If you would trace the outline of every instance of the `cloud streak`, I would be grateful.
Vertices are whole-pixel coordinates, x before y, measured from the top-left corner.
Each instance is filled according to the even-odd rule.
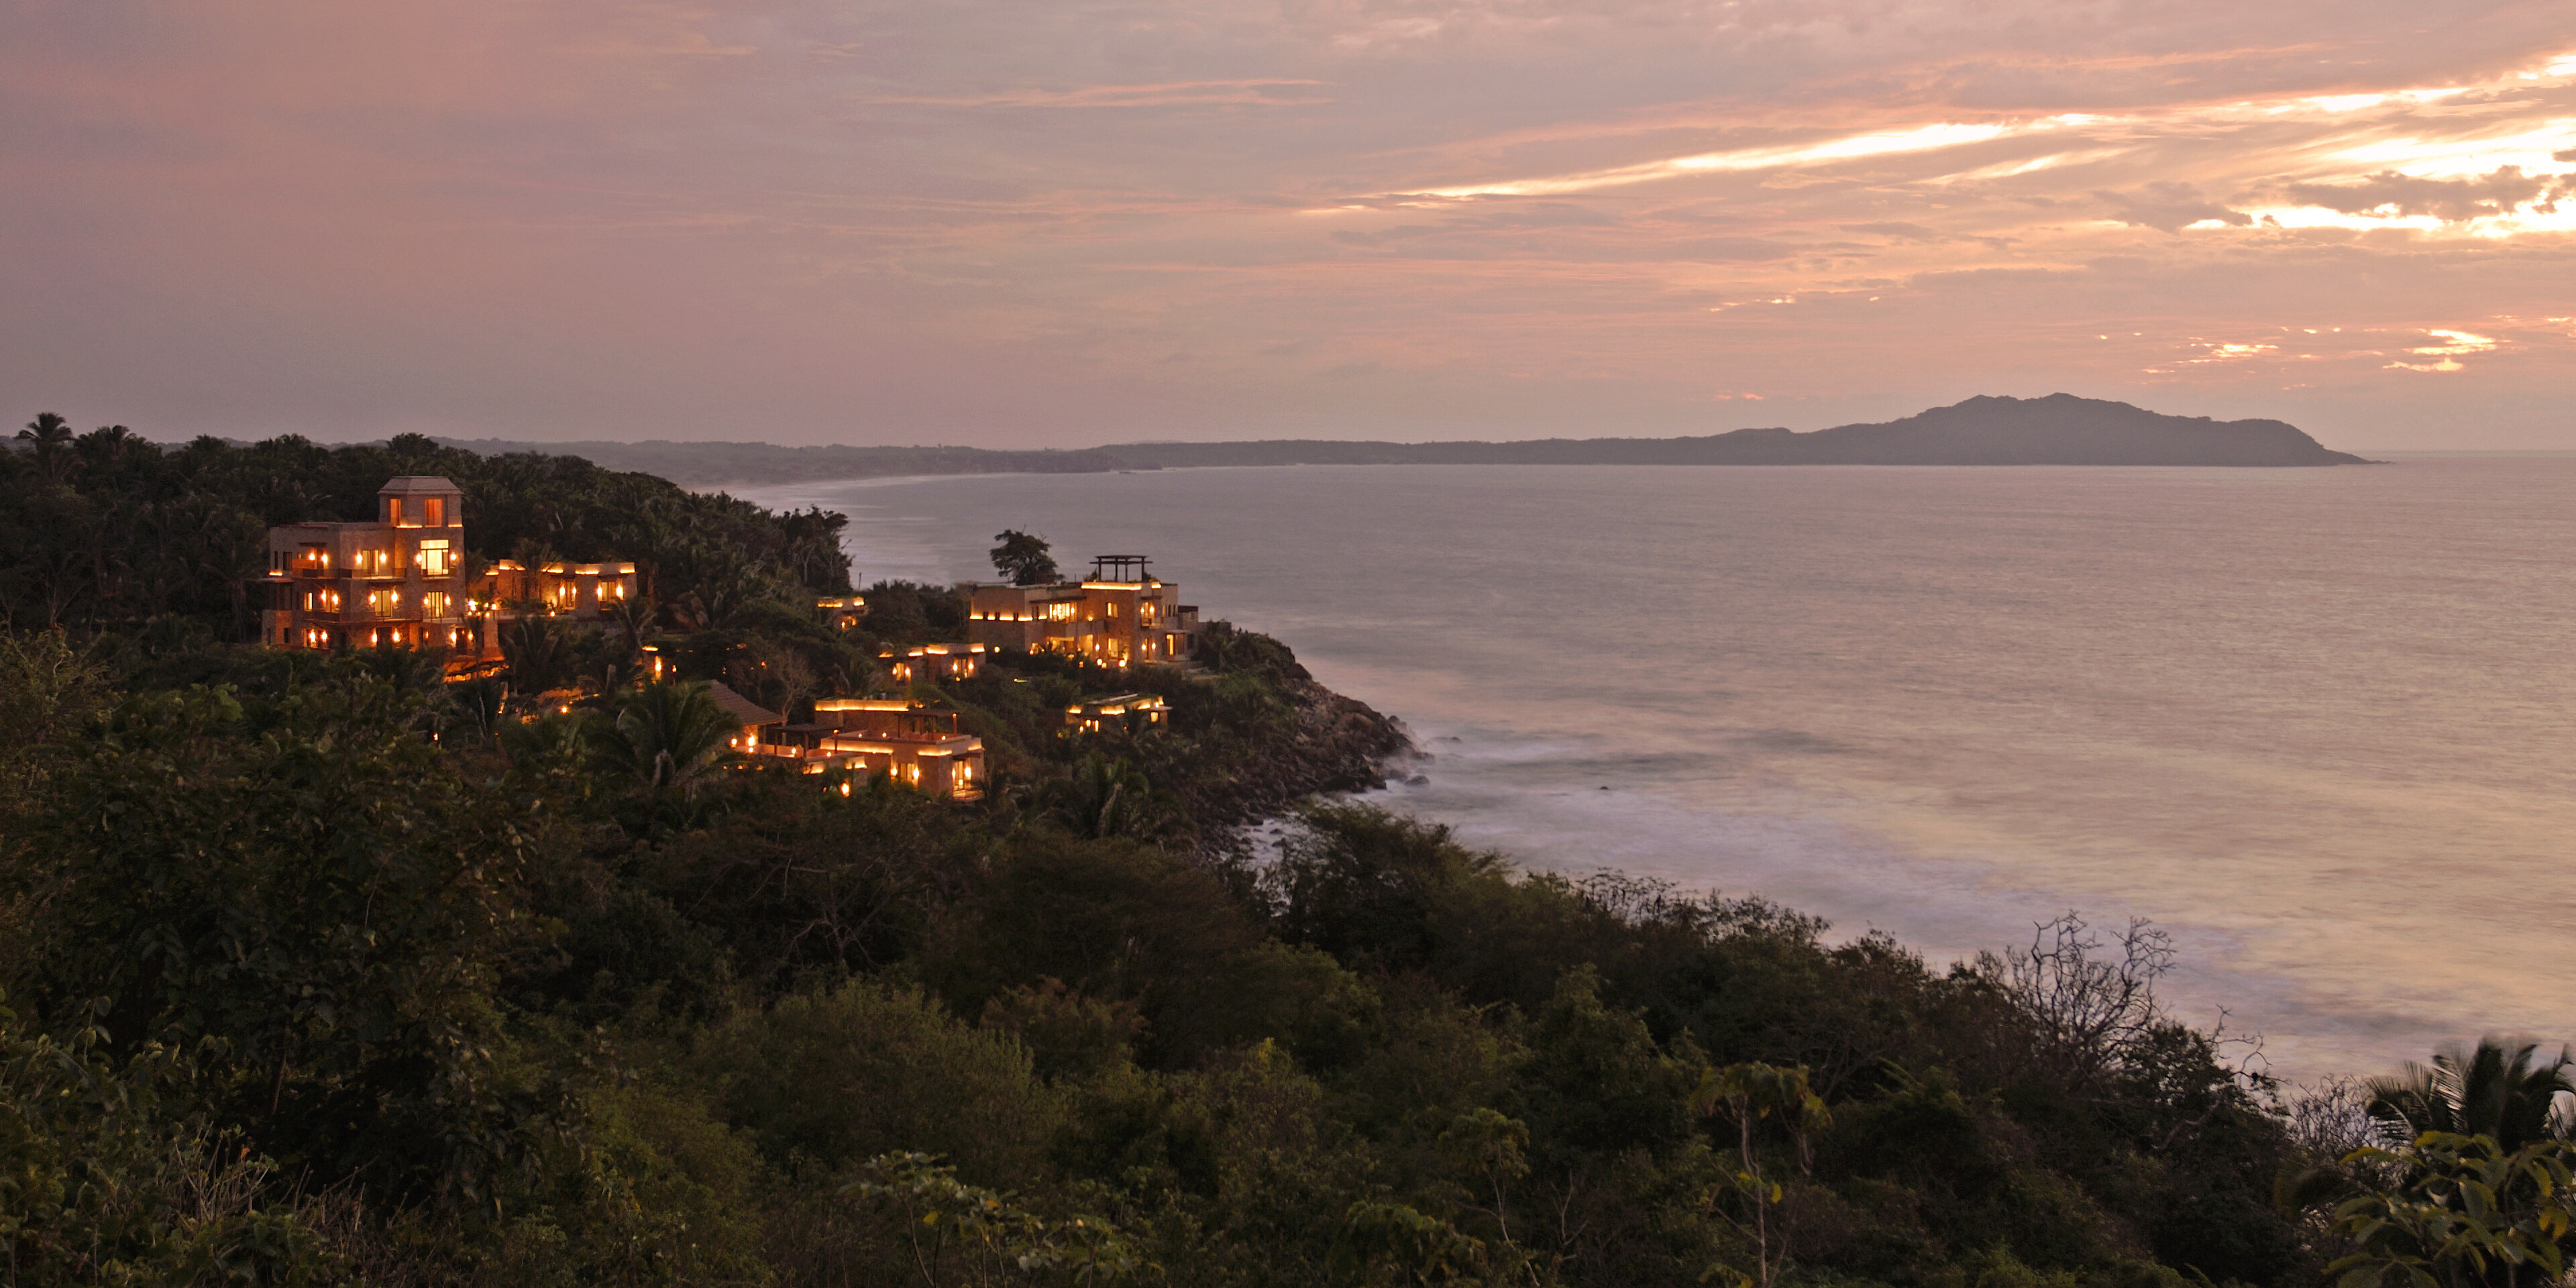
[[[2474,0],[2444,25],[2320,0],[2261,7],[2192,0],[2103,14],[2034,0],[1332,0],[1016,8],[761,0],[715,9],[589,0],[347,6],[292,0],[134,12],[41,0],[0,13],[1,238],[1,389],[20,403],[161,433],[473,434],[1072,444],[1107,436],[1689,434],[1734,427],[1757,396],[1764,421],[1809,426],[1898,414],[1972,393],[2084,392],[2200,414],[2285,416],[2344,446],[2576,446],[2557,407],[2576,353],[2576,16],[2509,0]]]

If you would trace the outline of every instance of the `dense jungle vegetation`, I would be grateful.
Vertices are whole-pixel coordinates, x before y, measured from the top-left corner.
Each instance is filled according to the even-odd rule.
[[[1852,939],[1760,898],[1699,896],[1624,876],[1529,873],[1431,827],[1337,799],[1406,748],[1390,721],[1316,686],[1279,641],[1211,624],[1193,670],[1107,676],[1058,657],[1010,657],[924,698],[953,705],[989,746],[995,789],[973,804],[732,763],[700,680],[721,678],[773,707],[880,686],[879,646],[956,636],[962,607],[944,588],[878,583],[862,629],[825,626],[812,601],[850,588],[834,514],[783,514],[554,456],[478,457],[411,437],[378,447],[150,443],[39,421],[0,472],[0,1284],[1865,1285],[2014,1288],[2561,1283],[2570,1242],[2565,1058],[2492,1042],[2385,1079],[2289,1094],[2155,1001],[2171,951],[2154,929],[2048,921],[2028,945],[1942,968],[1875,934]],[[286,654],[244,644],[265,524],[367,514],[375,488],[396,473],[442,473],[465,487],[470,554],[636,559],[650,602],[608,628],[515,639],[509,679],[444,684],[434,656]],[[1073,696],[1142,683],[1172,703],[1169,730],[1066,739],[1059,714]],[[669,684],[640,680],[644,644],[682,666]]]

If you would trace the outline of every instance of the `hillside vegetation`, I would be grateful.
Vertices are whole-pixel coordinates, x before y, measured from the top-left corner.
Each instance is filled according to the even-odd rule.
[[[938,692],[990,746],[995,788],[977,803],[731,764],[696,682],[726,676],[775,703],[871,685],[876,646],[954,634],[961,605],[943,589],[879,583],[861,632],[822,626],[812,597],[847,588],[829,514],[782,515],[557,458],[482,459],[417,441],[370,449],[83,442],[2,457],[10,618],[0,662],[0,1284],[1591,1285],[2148,1286],[2555,1282],[2567,1226],[2560,1066],[2485,1050],[2407,1081],[2288,1103],[2221,1038],[2165,1015],[2153,993],[2170,953],[2154,929],[2049,921],[2030,944],[1947,967],[1749,896],[1700,895],[1622,876],[1530,873],[1428,826],[1326,794],[1368,786],[1405,740],[1383,716],[1315,686],[1284,643],[1212,625],[1196,671],[1107,676],[1055,656],[1009,657]],[[637,628],[523,664],[577,699],[544,715],[411,653],[285,654],[240,644],[239,534],[263,522],[354,513],[388,473],[456,478],[480,557],[526,542],[646,562],[659,605]],[[1064,703],[1116,682],[1167,696],[1169,730],[1062,738]],[[76,549],[23,519],[26,505],[112,535],[85,570],[24,561]],[[656,640],[684,671],[663,685],[637,678],[635,645]]]

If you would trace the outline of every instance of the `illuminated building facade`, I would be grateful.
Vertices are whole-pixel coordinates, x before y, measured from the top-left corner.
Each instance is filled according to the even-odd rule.
[[[532,569],[512,560],[500,560],[474,581],[469,591],[477,611],[493,611],[512,616],[526,613],[601,618],[638,594],[637,570],[632,562],[581,563],[549,562]]]
[[[904,686],[916,682],[936,683],[970,679],[977,674],[988,649],[984,644],[935,643],[899,650],[889,648],[880,652],[879,659],[888,669],[894,683]]]
[[[273,647],[294,649],[366,648],[380,645],[471,649],[475,645],[462,566],[464,551],[461,491],[445,477],[403,476],[391,479],[377,493],[377,520],[363,523],[317,522],[272,527],[268,539],[268,606],[262,613],[262,640]]]
[[[845,632],[855,628],[865,619],[868,609],[864,595],[850,595],[817,599],[817,611],[827,623],[836,629]]]
[[[883,772],[899,783],[934,796],[959,800],[980,799],[986,781],[985,752],[980,738],[959,731],[956,711],[934,709],[910,700],[828,698],[815,700],[812,723],[786,725],[745,750],[791,762],[807,773],[842,771],[866,778]]]
[[[1055,650],[1114,666],[1185,661],[1198,626],[1197,606],[1180,604],[1178,587],[1152,576],[1145,556],[1112,555],[1095,557],[1092,573],[1082,581],[1030,586],[962,582],[958,590],[968,598],[967,638],[977,644],[1026,651]]]
[[[1066,730],[1068,734],[1113,732],[1140,733],[1165,727],[1170,709],[1161,697],[1130,693],[1089,698],[1066,708]]]

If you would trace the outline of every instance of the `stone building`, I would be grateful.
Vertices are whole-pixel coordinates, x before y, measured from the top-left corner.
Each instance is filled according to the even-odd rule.
[[[957,588],[968,600],[967,636],[974,644],[1024,651],[1053,650],[1116,666],[1186,661],[1198,624],[1196,605],[1180,604],[1178,587],[1152,576],[1145,556],[1106,555],[1095,558],[1091,574],[1083,580],[1033,586],[967,582]]]
[[[1117,732],[1135,734],[1165,727],[1170,709],[1161,697],[1148,694],[1128,693],[1087,698],[1066,708],[1066,734]]]
[[[933,643],[899,650],[891,647],[879,651],[879,659],[896,685],[905,685],[918,682],[935,684],[974,678],[988,649],[984,644]]]
[[[371,522],[308,522],[271,528],[268,539],[268,605],[262,615],[262,640],[273,647],[296,649],[364,648],[378,645],[470,649],[476,644],[463,569],[462,492],[445,477],[405,476],[390,479],[378,492],[377,519]]]
[[[759,754],[785,760],[809,774],[841,770],[864,778],[883,772],[899,783],[938,797],[961,800],[980,799],[986,779],[985,754],[981,739],[958,730],[958,713],[902,699],[826,698],[815,700],[812,722],[786,725],[762,735],[755,749]]]
[[[274,647],[323,649],[392,646],[450,650],[452,667],[463,670],[500,661],[499,628],[508,621],[530,615],[599,624],[640,592],[633,563],[548,563],[532,569],[504,559],[470,579],[466,578],[462,490],[443,476],[405,476],[391,479],[379,490],[376,520],[356,523],[308,522],[271,528],[268,539],[268,605],[262,616],[262,640]]]
[[[478,610],[512,616],[528,614],[602,619],[639,593],[636,566],[630,562],[577,563],[548,562],[531,569],[512,559],[494,562],[470,587],[470,595]]]

